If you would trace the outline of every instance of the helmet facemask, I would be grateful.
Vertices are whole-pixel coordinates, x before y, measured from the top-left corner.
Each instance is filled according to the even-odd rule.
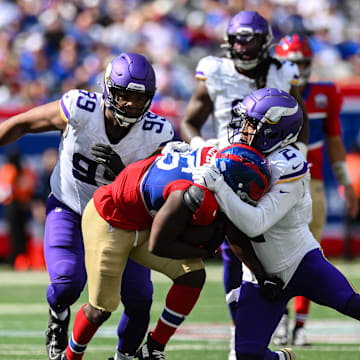
[[[156,90],[155,84],[156,80],[154,71],[151,65],[144,56],[134,53],[124,53],[112,60],[107,67],[105,72],[104,87],[104,98],[105,104],[120,126],[127,127],[142,120],[149,109]]]
[[[128,127],[130,125],[142,120],[149,108],[151,104],[154,94],[147,94],[139,89],[132,89],[135,88],[140,88],[139,84],[135,84],[133,87],[131,82],[126,89],[122,86],[118,86],[110,79],[108,79],[107,84],[108,92],[108,96],[105,104],[109,109],[117,121],[120,126]],[[134,105],[127,105],[130,103]]]

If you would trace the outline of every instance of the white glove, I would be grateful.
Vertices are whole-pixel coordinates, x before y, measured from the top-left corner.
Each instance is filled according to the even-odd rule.
[[[193,172],[192,176],[194,183],[201,185],[207,188],[214,193],[215,189],[215,184],[218,180],[223,179],[223,177],[218,168],[213,165],[204,165],[194,169]]]
[[[168,143],[167,143],[163,149],[162,148],[161,154],[165,155],[166,154],[170,152],[176,151],[181,152],[191,151],[192,150],[191,146],[187,143],[180,141],[173,141]]]

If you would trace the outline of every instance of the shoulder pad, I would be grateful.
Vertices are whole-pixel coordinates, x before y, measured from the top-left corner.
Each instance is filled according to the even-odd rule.
[[[64,120],[68,123],[77,126],[81,126],[81,124],[87,122],[91,116],[97,116],[102,103],[102,94],[98,93],[92,93],[88,91],[79,89],[73,89],[64,94],[61,99],[60,104],[60,108],[61,114]]]
[[[271,64],[270,66],[268,78],[267,83],[267,87],[275,87],[279,88],[288,92],[292,85],[296,85],[298,83],[299,75],[299,70],[296,64],[286,60],[281,62],[281,67],[277,69],[276,64]]]
[[[210,76],[213,74],[218,74],[218,69],[222,66],[223,60],[222,58],[211,56],[206,56],[200,60],[196,68],[195,75],[196,78],[201,80],[205,80]]]
[[[294,181],[299,179],[307,175],[309,171],[307,162],[302,153],[294,147],[290,145],[275,151],[267,157],[271,167],[272,171],[272,182],[273,184],[277,183]]]
[[[194,214],[200,207],[204,199],[204,193],[203,189],[197,186],[192,185],[184,191],[183,195],[183,199],[184,203],[189,210]]]

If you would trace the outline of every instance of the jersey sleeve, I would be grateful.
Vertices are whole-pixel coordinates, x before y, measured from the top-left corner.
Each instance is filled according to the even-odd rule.
[[[95,93],[91,93],[87,91],[79,89],[74,89],[65,93],[62,97],[60,101],[60,111],[61,115],[65,122],[75,127],[81,127],[82,124],[88,121],[89,114],[92,114],[99,105],[101,101],[100,94]]]
[[[324,133],[328,136],[337,136],[341,135],[340,112],[343,100],[341,92],[339,88],[334,84],[330,84],[327,88],[328,100],[328,111],[327,118],[324,122]]]
[[[283,90],[289,92],[291,87],[297,85],[299,80],[299,70],[296,64],[289,61],[281,61],[281,67],[278,69],[276,65],[272,63],[269,73],[267,83],[267,87],[275,87]]]
[[[267,158],[272,170],[272,185],[276,184],[292,182],[300,179],[308,175],[309,171],[308,163],[300,151],[291,146],[289,146],[282,149],[278,150],[275,154],[271,155]]]
[[[217,183],[216,198],[220,207],[231,221],[238,228],[251,238],[253,238],[263,234],[279,221],[296,203],[303,194],[303,188],[299,182],[294,182],[274,185],[258,202],[255,207],[245,202],[227,185],[225,181]]]
[[[208,225],[214,221],[217,215],[218,211],[218,204],[213,193],[209,190],[201,185],[195,184],[188,180],[177,180],[169,184],[165,187],[163,195],[165,199],[174,191],[179,190],[185,191],[187,189],[191,186],[197,186],[203,190],[203,196],[202,201],[198,208],[193,215],[192,224],[195,225],[204,226]]]
[[[201,59],[196,67],[195,76],[196,79],[205,81],[208,92],[210,97],[213,102],[214,100],[214,94],[217,90],[221,88],[219,81],[222,81],[220,77],[221,72],[222,60],[223,59],[211,56],[206,57]]]

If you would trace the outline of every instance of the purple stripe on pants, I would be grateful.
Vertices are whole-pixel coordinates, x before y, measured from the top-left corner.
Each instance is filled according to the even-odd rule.
[[[270,302],[261,296],[258,286],[248,282],[244,282],[241,288],[239,300],[237,304],[236,323],[236,343],[235,348],[237,352],[257,356],[265,354],[272,335],[284,312],[287,304],[290,299],[295,296],[302,295],[319,304],[327,306],[343,312],[350,297],[356,293],[343,274],[326,260],[318,248],[307,253],[304,257],[291,280],[285,289],[281,298],[274,302]]]

